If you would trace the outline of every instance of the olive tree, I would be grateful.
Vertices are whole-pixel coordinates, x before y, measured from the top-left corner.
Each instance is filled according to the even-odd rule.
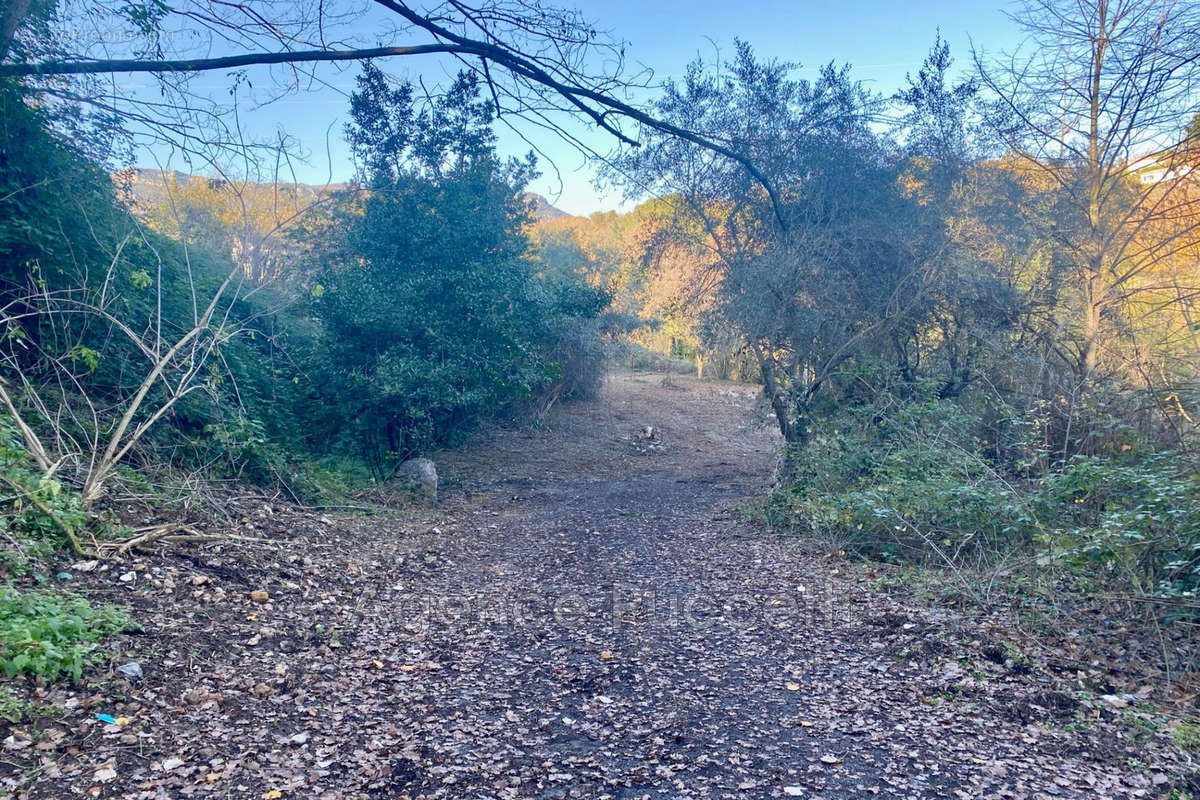
[[[784,438],[797,443],[807,440],[820,393],[848,362],[865,359],[887,345],[890,333],[910,314],[921,291],[920,270],[927,260],[923,236],[916,229],[915,205],[898,190],[899,162],[894,151],[869,126],[881,102],[852,80],[847,69],[826,66],[815,81],[795,79],[790,64],[759,60],[748,45],[740,42],[730,63],[714,65],[694,63],[680,82],[669,84],[653,111],[657,116],[726,143],[757,166],[779,197],[778,211],[770,195],[731,160],[675,138],[655,137],[646,148],[625,154],[612,176],[636,176],[641,187],[677,198],[677,213],[696,221],[716,259],[720,282],[720,314],[739,329],[758,361],[765,390]]]

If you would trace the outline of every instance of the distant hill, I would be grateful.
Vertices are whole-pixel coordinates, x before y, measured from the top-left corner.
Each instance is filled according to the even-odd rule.
[[[535,193],[525,193],[524,197],[528,201],[533,204],[533,211],[535,218],[539,222],[573,216],[551,205],[545,197]]]
[[[133,168],[124,170],[113,176],[114,182],[120,187],[128,189],[130,202],[135,211],[143,212],[159,204],[166,199],[168,186],[172,184],[184,185],[193,177],[180,172]]]
[[[143,212],[165,201],[169,187],[173,185],[183,186],[195,182],[219,181],[219,179],[177,172],[135,168],[122,171],[113,177],[118,186],[128,187],[132,206],[135,211]],[[344,183],[332,184],[324,186],[285,182],[277,184],[283,196],[290,196],[304,204],[314,201],[327,193],[340,191],[348,186]],[[249,183],[250,187],[271,187],[269,183]]]
[[[118,183],[128,185],[135,210],[146,210],[166,200],[167,187],[172,184],[185,185],[192,181],[209,181],[207,177],[190,175],[176,171],[163,171],[152,169],[130,169],[115,176]],[[525,193],[524,198],[532,204],[535,218],[539,222],[572,216],[550,204],[545,197],[535,193]],[[295,189],[300,197],[314,199],[328,191],[337,191],[346,187],[345,183],[320,186],[303,184],[283,183],[281,187],[290,190]]]

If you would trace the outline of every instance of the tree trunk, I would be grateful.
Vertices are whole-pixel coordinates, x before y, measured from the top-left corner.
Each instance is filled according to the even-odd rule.
[[[1080,383],[1087,381],[1094,374],[1098,361],[1098,347],[1103,305],[1102,276],[1097,268],[1091,266],[1085,280],[1082,339],[1078,365]]]
[[[795,427],[792,422],[787,403],[779,383],[775,366],[765,354],[759,342],[752,342],[751,347],[758,361],[764,385],[764,390],[772,406],[781,433],[787,442],[797,441]]]
[[[1101,196],[1104,180],[1101,145],[1102,82],[1103,69],[1108,47],[1109,21],[1107,0],[1100,0],[1097,5],[1098,18],[1095,38],[1092,44],[1092,58],[1089,90],[1088,171],[1088,215],[1089,237],[1084,292],[1082,343],[1078,365],[1080,382],[1088,381],[1096,369],[1098,357],[1097,349],[1100,332],[1100,318],[1105,293],[1102,286],[1106,246],[1101,204]]]

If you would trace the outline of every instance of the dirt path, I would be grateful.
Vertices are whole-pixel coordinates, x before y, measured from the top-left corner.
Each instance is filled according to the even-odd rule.
[[[908,608],[847,578],[845,564],[812,555],[748,522],[738,509],[762,492],[776,441],[769,428],[752,426],[752,388],[617,374],[607,384],[604,402],[558,410],[541,430],[507,430],[438,459],[449,485],[439,510],[392,519],[285,516],[270,508],[247,514],[246,528],[285,540],[253,550],[210,549],[143,560],[132,587],[109,584],[112,595],[153,615],[146,637],[126,637],[116,658],[137,657],[147,676],[135,684],[114,676],[85,691],[47,693],[67,714],[35,735],[20,729],[4,760],[25,770],[7,784],[33,796],[304,798],[859,798],[1128,797],[1160,795],[1178,780],[1177,766],[1161,766],[1106,719],[1094,718],[1053,677],[982,656],[979,635],[942,612]],[[96,711],[129,717],[126,726],[105,725],[91,718]],[[268,590],[271,602],[255,605],[247,592]]]

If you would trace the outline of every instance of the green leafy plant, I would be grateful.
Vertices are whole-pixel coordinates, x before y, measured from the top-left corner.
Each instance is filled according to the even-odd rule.
[[[788,480],[777,489],[767,507],[768,521],[819,536],[835,547],[886,561],[928,562],[961,570],[989,565],[1014,552],[1035,558],[1039,566],[1071,570],[1089,592],[1112,591],[1161,596],[1186,602],[1171,605],[1172,615],[1187,613],[1200,586],[1200,479],[1190,469],[1188,460],[1171,451],[1076,456],[1067,462],[1031,470],[1018,454],[1027,449],[1018,443],[1010,460],[997,458],[998,447],[983,440],[984,422],[961,404],[942,400],[900,403],[886,396],[878,401],[832,412],[826,427],[805,446],[788,452]],[[991,424],[1005,428],[997,438],[1020,439],[1020,432],[1034,427],[1028,419],[1018,418]]]
[[[888,408],[886,412],[873,405],[851,409],[835,417],[827,432],[814,436],[806,446],[790,451],[788,461],[790,481],[777,491],[767,511],[773,522],[797,525],[838,542],[838,547],[887,561],[932,561],[944,564],[974,563],[1031,541],[1039,523],[1026,498],[981,453],[973,432],[977,421],[953,403],[933,401]]]
[[[0,587],[0,670],[9,678],[24,674],[54,680],[64,675],[75,681],[80,679],[85,668],[96,661],[98,642],[107,635],[130,627],[131,622],[123,610],[113,606],[93,606],[83,598],[42,591],[19,591],[11,586]]]
[[[1044,515],[1056,521],[1052,533],[1046,537],[1046,556],[1083,568],[1101,567],[1105,571],[1118,574],[1140,592],[1188,600],[1194,598],[1200,586],[1200,480],[1184,468],[1185,462],[1172,452],[1161,452],[1136,458],[1116,459],[1097,456],[1077,457],[1065,467],[1046,476],[1039,487],[1035,498]]]
[[[329,230],[330,251],[321,256],[309,307],[322,325],[311,369],[319,402],[306,427],[318,448],[334,443],[365,458],[377,480],[387,480],[401,461],[435,446],[456,443],[481,418],[507,413],[552,386],[556,397],[584,393],[598,383],[599,333],[594,326],[583,336],[583,322],[596,319],[608,297],[583,285],[550,287],[536,275],[523,230],[529,212],[519,193],[535,173],[532,158],[503,160],[497,153],[492,110],[477,80],[463,73],[445,96],[422,109],[410,84],[393,88],[375,66],[365,65],[351,100],[352,121],[346,129],[367,192],[344,208]]]
[[[1176,745],[1182,749],[1192,752],[1200,752],[1200,726],[1186,723],[1180,723],[1171,732],[1172,738]]]
[[[0,718],[14,724],[19,723],[34,710],[34,705],[18,696],[10,686],[0,686]]]
[[[20,436],[10,416],[0,414],[0,531],[15,547],[4,551],[0,562],[12,573],[24,573],[29,559],[42,557],[68,543],[76,544],[75,532],[83,527],[86,517],[79,493],[53,477],[47,476],[32,468]]]

